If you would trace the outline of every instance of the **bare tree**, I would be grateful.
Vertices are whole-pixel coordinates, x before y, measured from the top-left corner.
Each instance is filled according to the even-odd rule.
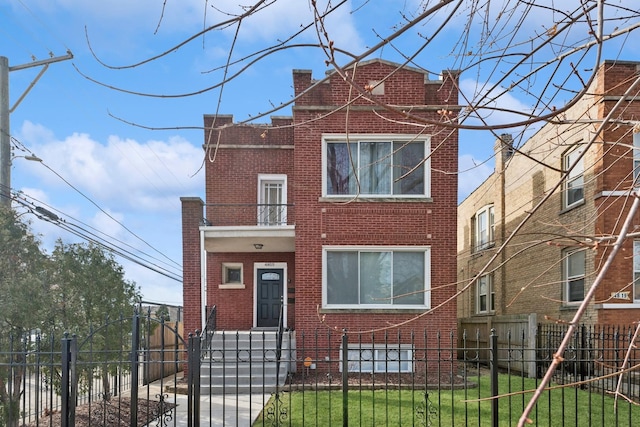
[[[262,15],[285,4],[284,0],[263,1],[226,11],[212,2],[205,2],[203,30],[167,48],[163,52],[129,65],[104,65],[114,69],[136,68],[153,61],[160,61],[189,44],[202,43],[204,50],[228,39],[226,61],[217,68],[202,71],[217,76],[210,85],[188,93],[142,93],[132,88],[115,87],[107,82],[96,82],[114,89],[136,95],[162,98],[194,96],[215,92],[217,99],[216,115],[230,82],[241,78],[250,66],[291,51],[303,52],[315,62],[331,68],[351,84],[353,98],[365,97],[372,103],[379,103],[368,88],[356,84],[347,69],[366,59],[378,56],[429,72],[435,69],[460,70],[464,79],[461,85],[462,103],[440,111],[438,121],[425,120],[393,105],[379,106],[427,127],[432,125],[461,130],[461,140],[487,141],[489,155],[478,163],[492,162],[491,144],[505,132],[513,134],[511,148],[515,154],[556,172],[558,166],[544,157],[519,150],[529,137],[546,124],[555,125],[560,133],[581,122],[588,121],[593,130],[591,140],[582,142],[587,148],[601,142],[599,136],[607,125],[621,122],[626,105],[623,101],[602,118],[568,116],[567,112],[579,103],[593,86],[598,68],[604,59],[624,59],[629,43],[640,27],[640,13],[632,0],[607,0],[541,1],[507,0],[496,2],[473,0],[449,0],[388,3],[366,1],[309,2],[309,13],[296,17],[296,30],[281,40],[267,42],[246,54],[242,30],[260,19]],[[636,195],[630,191],[631,208],[607,213],[618,216],[621,227],[603,231],[603,235],[585,235],[577,229],[562,229],[556,236],[543,238],[548,242],[588,247],[612,244],[603,256],[589,292],[571,320],[569,332],[557,350],[555,359],[522,416],[520,426],[524,423],[553,372],[561,362],[561,355],[573,331],[583,315],[624,241],[629,238],[638,203]],[[480,274],[495,268],[496,262],[518,262],[513,259],[502,259],[505,250],[518,238],[521,246],[532,252],[541,241],[541,236],[525,236],[521,232],[532,218],[562,187],[576,163],[561,171],[550,192],[531,202],[533,206],[505,240]],[[344,40],[335,24],[337,15],[376,16],[379,8],[398,17],[396,25],[390,28],[378,27],[376,21],[369,21],[369,29],[376,37],[376,42],[356,50]],[[251,111],[249,122],[291,107],[295,98],[272,102],[269,111]],[[637,79],[626,86],[625,97],[637,96],[640,85]],[[621,140],[607,141],[608,149],[619,149],[628,153],[630,149]],[[463,284],[448,302],[472,289],[475,279]],[[211,141],[207,161],[215,161],[215,141]],[[162,129],[151,124],[130,122],[134,125],[152,129]],[[625,124],[637,129],[636,119],[626,119]],[[601,157],[588,159],[592,165],[601,161]],[[162,28],[164,8],[157,23]],[[171,129],[183,128],[178,124],[172,124]],[[441,305],[432,308],[430,312],[441,309]]]

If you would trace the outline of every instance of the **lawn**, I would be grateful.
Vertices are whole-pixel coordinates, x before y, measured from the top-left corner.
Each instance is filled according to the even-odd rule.
[[[429,404],[425,406],[425,390],[419,390],[353,390],[348,392],[348,426],[491,426],[491,400],[480,400],[491,395],[489,376],[472,378],[478,387],[456,390],[426,390]],[[533,425],[548,426],[626,426],[637,425],[640,415],[640,407],[619,399],[616,412],[613,398],[594,391],[566,387],[546,391],[531,415]],[[343,395],[341,390],[317,391],[308,389],[303,392],[297,391],[280,393],[278,401],[272,396],[254,426],[343,426]],[[534,389],[537,385],[535,379],[525,379],[515,376],[499,375],[499,392],[505,395],[499,399],[499,426],[516,426],[523,409],[533,394],[517,392]],[[425,419],[426,412],[431,414]]]

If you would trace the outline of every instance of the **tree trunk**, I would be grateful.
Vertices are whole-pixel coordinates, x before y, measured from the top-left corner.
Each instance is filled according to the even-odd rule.
[[[110,386],[108,370],[105,368],[106,369],[102,369],[102,384],[103,388],[104,400],[110,400],[111,396],[110,391]]]

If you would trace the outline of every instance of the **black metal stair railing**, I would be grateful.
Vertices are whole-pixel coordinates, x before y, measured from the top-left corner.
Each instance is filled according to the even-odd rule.
[[[203,356],[207,351],[211,350],[211,344],[214,332],[216,331],[216,318],[217,308],[215,304],[211,307],[205,306],[205,310],[206,316],[206,321],[201,336],[201,341],[202,351]]]

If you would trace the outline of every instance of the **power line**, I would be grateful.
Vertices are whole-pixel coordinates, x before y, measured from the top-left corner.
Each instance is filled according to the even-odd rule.
[[[169,261],[179,267],[182,266],[157,249],[122,223],[115,218],[101,207],[93,200],[72,184],[56,171],[45,163],[42,159],[37,156],[18,140],[12,136],[11,138],[14,143],[20,145],[25,150],[29,152],[33,159],[39,162],[84,198],[92,204],[108,217],[137,239]]]
[[[111,246],[117,248],[122,251],[129,253],[142,259],[143,258],[132,253],[131,251],[121,248],[114,243],[114,241],[131,249],[149,258],[168,265],[159,259],[119,239],[109,235],[55,208],[39,200],[34,197],[21,192],[19,194],[25,202],[29,202],[32,206],[35,206],[35,211],[41,215],[47,217],[47,221],[52,220],[56,221],[60,220],[93,236],[97,239],[106,241]],[[61,218],[51,211],[56,211],[61,215],[70,218],[84,226],[82,227]],[[47,207],[37,206],[32,202],[27,201],[31,199]],[[98,236],[98,234],[105,236],[108,240]],[[167,268],[159,267],[166,271],[171,271]],[[95,233],[86,229],[85,227],[95,231]],[[182,274],[181,270],[178,269],[178,274]]]
[[[53,224],[72,234],[90,242],[94,243],[127,260],[164,276],[175,281],[182,282],[182,277],[156,264],[148,262],[131,252],[101,238],[96,234],[76,224],[66,221],[59,216],[55,214],[50,210],[34,204],[28,200],[27,196],[23,193],[19,193],[13,192],[11,199],[19,204],[29,212],[33,214],[38,218]]]

